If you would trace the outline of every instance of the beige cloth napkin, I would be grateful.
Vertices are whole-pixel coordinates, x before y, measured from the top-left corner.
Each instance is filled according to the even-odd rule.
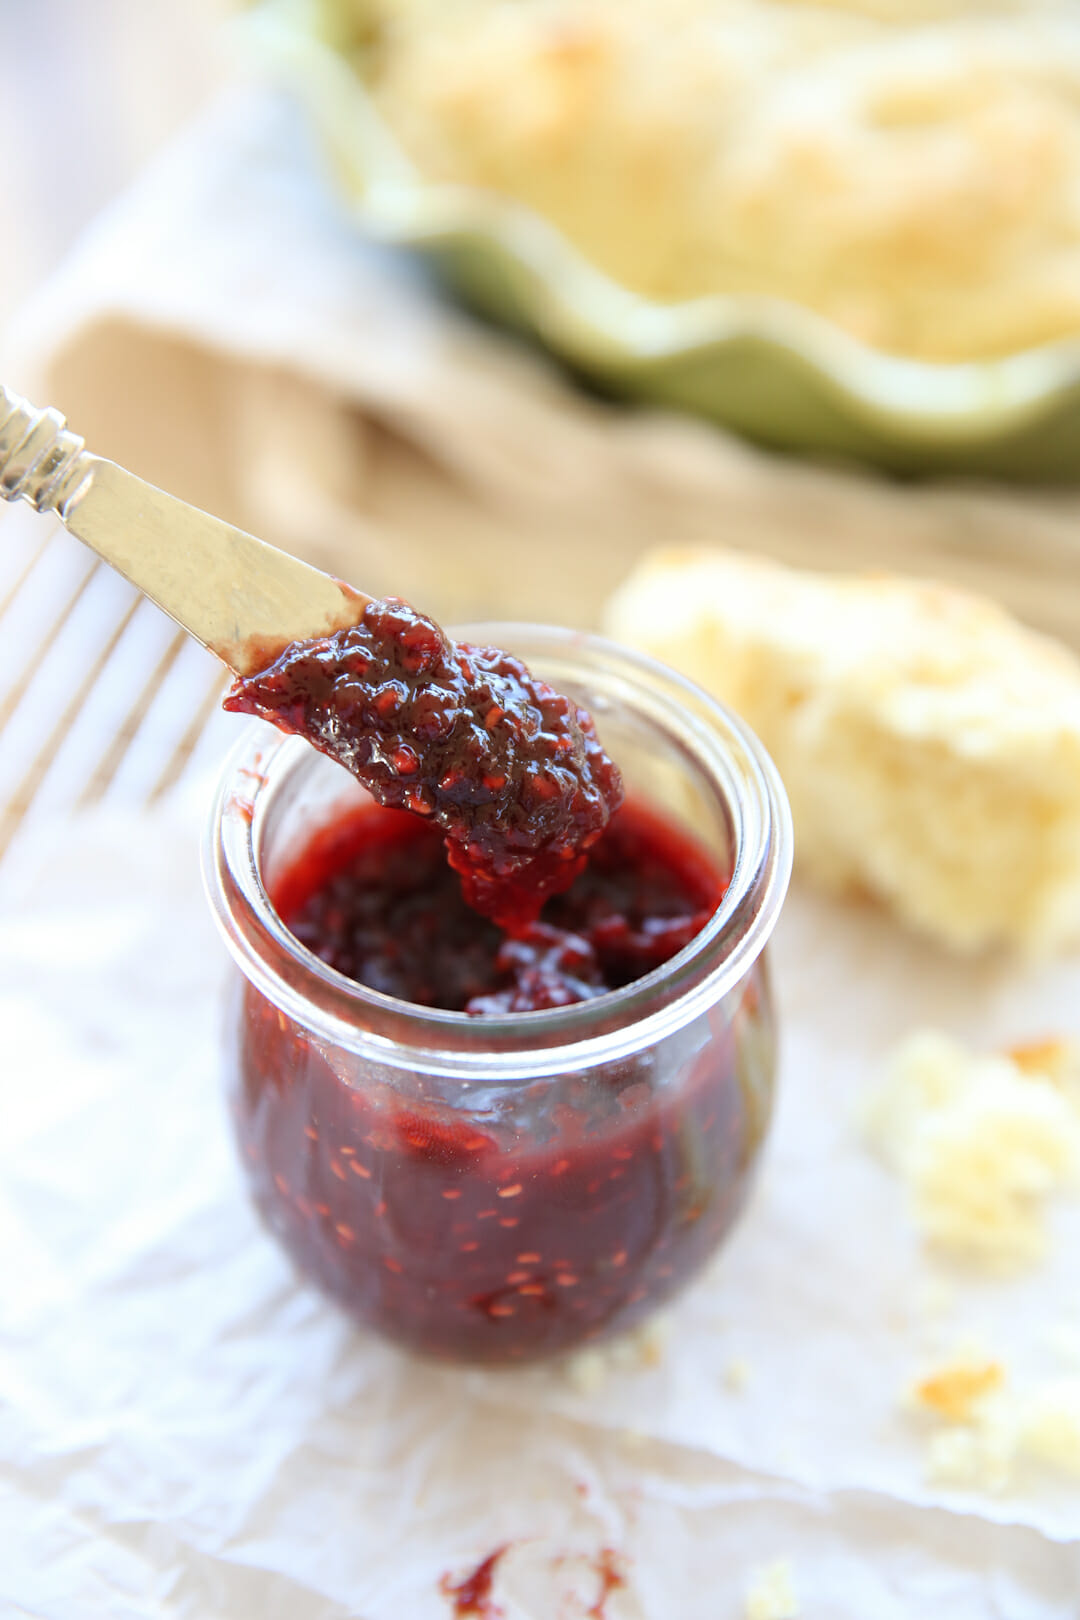
[[[211,110],[102,221],[9,334],[7,369],[13,385],[66,411],[91,444],[166,487],[335,569],[369,591],[402,593],[447,618],[515,616],[593,625],[606,594],[644,549],[661,542],[721,542],[827,567],[886,567],[933,573],[997,594],[1021,615],[1080,644],[1080,494],[983,487],[908,487],[850,470],[815,468],[763,454],[700,423],[609,406],[583,397],[545,360],[448,306],[409,259],[368,245],[330,195],[297,114],[262,92],[238,91]]]

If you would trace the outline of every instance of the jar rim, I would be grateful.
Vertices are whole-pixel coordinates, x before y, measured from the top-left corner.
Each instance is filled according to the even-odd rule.
[[[742,720],[692,682],[650,657],[598,635],[545,625],[499,622],[456,627],[451,632],[459,641],[521,648],[526,660],[554,653],[615,672],[621,686],[663,713],[722,794],[731,821],[734,855],[730,880],[716,911],[691,942],[667,962],[620,989],[565,1007],[483,1017],[407,1003],[352,981],[305,948],[283,924],[262,881],[259,842],[274,794],[315,753],[305,741],[252,721],[226,760],[207,828],[202,869],[212,913],[235,961],[248,980],[278,1008],[328,1042],[378,1061],[461,1079],[508,1079],[508,1063],[536,1078],[626,1057],[689,1023],[742,981],[772,933],[788,887],[793,845],[790,812],[778,773],[762,744]]]

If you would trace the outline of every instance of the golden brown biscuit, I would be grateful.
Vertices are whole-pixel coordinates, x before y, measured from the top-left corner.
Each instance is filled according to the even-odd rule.
[[[339,31],[343,27],[381,110],[424,176],[485,187],[522,202],[555,223],[595,264],[626,286],[664,302],[710,294],[769,295],[811,308],[879,349],[941,360],[996,356],[1080,330],[1080,10],[1073,0],[549,0],[321,0]]]

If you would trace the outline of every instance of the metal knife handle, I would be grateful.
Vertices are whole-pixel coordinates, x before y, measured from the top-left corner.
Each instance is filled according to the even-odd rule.
[[[248,675],[266,667],[289,642],[323,636],[357,623],[369,598],[317,569],[143,481],[116,464],[90,454],[59,412],[38,409],[0,385],[0,495],[7,500],[24,499],[40,512],[56,512],[62,524],[239,674]]]
[[[55,409],[37,410],[26,401],[0,385],[0,492],[6,500],[25,499],[38,511],[59,510],[64,498],[89,470],[91,459],[84,454],[84,440],[67,429],[65,418]]]

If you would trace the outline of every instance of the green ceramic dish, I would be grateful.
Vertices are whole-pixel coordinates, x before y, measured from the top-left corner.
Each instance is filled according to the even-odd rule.
[[[854,457],[900,473],[957,472],[1042,480],[1080,478],[1080,337],[986,362],[939,364],[905,360],[872,350],[808,310],[779,300],[719,296],[668,306],[634,294],[593,267],[562,234],[530,211],[488,191],[425,182],[383,123],[353,66],[318,32],[308,0],[263,0],[244,24],[260,55],[298,91],[330,159],[340,190],[365,230],[428,256],[470,304],[544,344],[592,386],[616,397],[690,411],[770,446],[816,455]]]

